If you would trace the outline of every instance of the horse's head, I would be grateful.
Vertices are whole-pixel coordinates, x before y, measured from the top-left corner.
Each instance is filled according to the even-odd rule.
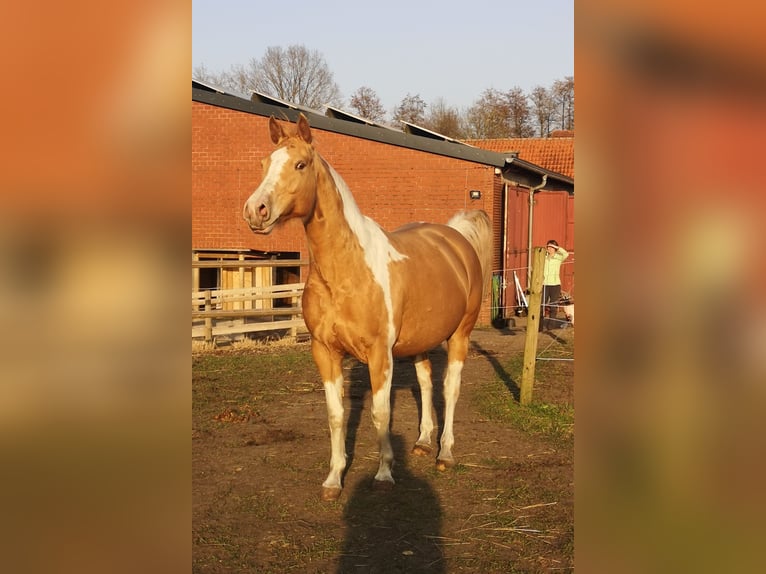
[[[304,219],[310,215],[314,207],[316,191],[316,177],[314,166],[316,157],[312,144],[312,136],[307,118],[300,113],[295,129],[289,132],[272,116],[269,121],[271,141],[278,146],[262,163],[264,175],[260,184],[244,205],[243,217],[255,233],[269,234],[277,223],[295,217]]]

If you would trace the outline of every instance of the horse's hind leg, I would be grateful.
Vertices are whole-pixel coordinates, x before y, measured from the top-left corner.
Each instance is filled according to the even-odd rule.
[[[445,406],[444,427],[441,438],[440,449],[437,459],[437,470],[444,470],[455,465],[452,449],[454,442],[453,428],[455,408],[460,392],[462,370],[468,349],[469,336],[461,334],[458,330],[448,341],[448,361],[444,381],[444,392]]]
[[[432,395],[433,388],[432,381],[432,366],[427,354],[419,354],[414,358],[414,363],[421,394],[421,408],[420,433],[417,441],[412,450],[413,454],[421,456],[430,455],[432,450],[431,443],[431,436],[434,426],[432,415],[432,406],[433,402]]]

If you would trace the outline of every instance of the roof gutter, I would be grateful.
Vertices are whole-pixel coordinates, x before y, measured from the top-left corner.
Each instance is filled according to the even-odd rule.
[[[561,191],[564,190],[571,194],[574,194],[574,180],[562,174],[548,170],[537,165],[521,159],[516,156],[505,156],[504,176],[518,185],[522,187],[530,188],[534,187],[539,188],[536,184],[537,180],[536,176],[545,177],[553,186],[555,181],[557,183],[553,189]]]

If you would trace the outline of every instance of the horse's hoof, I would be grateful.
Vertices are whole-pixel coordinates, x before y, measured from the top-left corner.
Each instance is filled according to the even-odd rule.
[[[443,472],[450,468],[455,466],[454,460],[447,460],[439,459],[436,463],[436,467],[437,471]]]
[[[373,490],[381,492],[387,492],[393,490],[394,486],[394,482],[381,480],[373,480]]]
[[[415,444],[412,450],[412,454],[419,456],[428,456],[432,453],[432,448],[428,445],[422,444]]]
[[[339,499],[342,489],[337,487],[324,487],[323,485],[322,490],[321,497],[323,501],[335,501]]]

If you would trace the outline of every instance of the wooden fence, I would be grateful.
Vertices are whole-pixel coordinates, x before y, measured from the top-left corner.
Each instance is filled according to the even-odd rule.
[[[301,299],[305,283],[292,283],[288,284],[253,286],[230,289],[213,289],[192,291],[192,339],[201,338],[208,342],[213,342],[216,337],[238,335],[248,333],[281,330],[288,329],[291,336],[296,336],[300,329],[306,329],[302,316]],[[200,268],[238,269],[243,278],[245,270],[257,267],[297,267],[308,262],[295,260],[274,260],[251,261],[232,260],[228,261],[192,261],[193,270]],[[280,300],[281,305],[275,305],[276,300]]]

